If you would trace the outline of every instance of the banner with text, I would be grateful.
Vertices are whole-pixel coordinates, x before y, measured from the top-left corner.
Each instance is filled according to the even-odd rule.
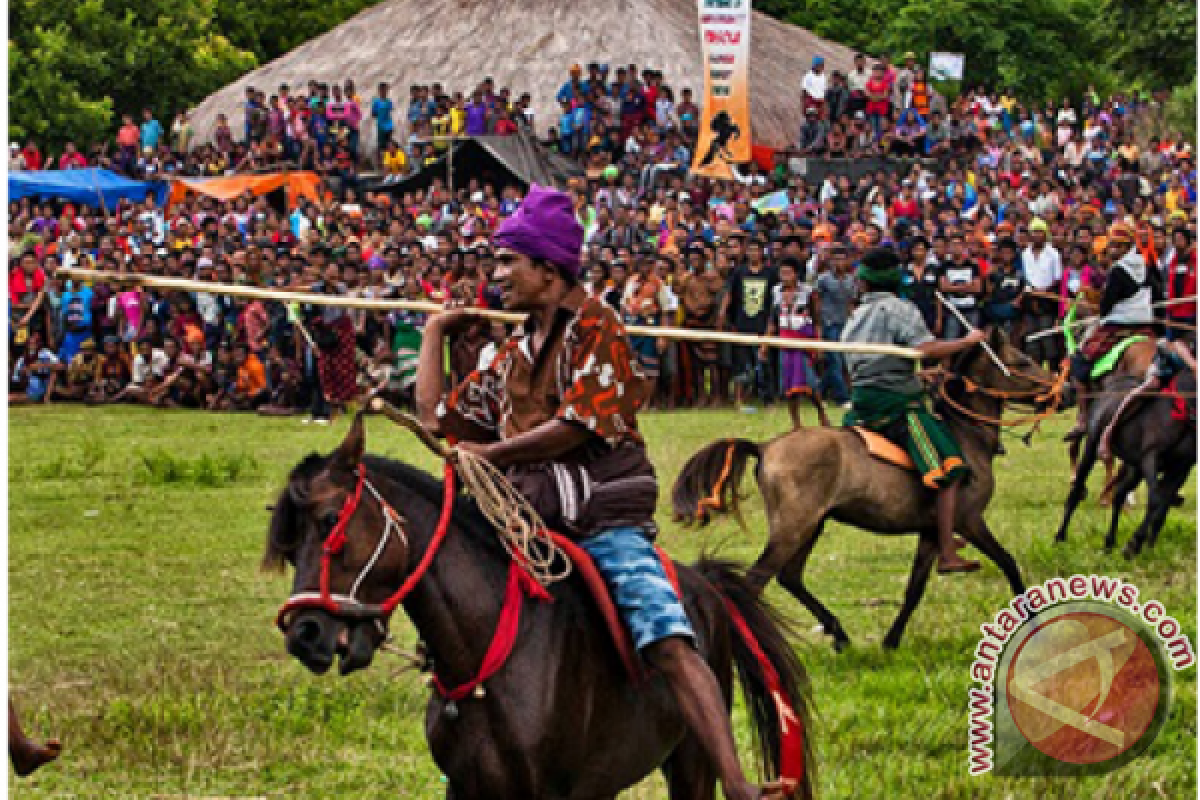
[[[714,178],[731,179],[733,175],[730,164],[750,161],[752,143],[750,123],[748,73],[751,0],[698,0],[700,31],[705,88],[700,131],[691,173]]]

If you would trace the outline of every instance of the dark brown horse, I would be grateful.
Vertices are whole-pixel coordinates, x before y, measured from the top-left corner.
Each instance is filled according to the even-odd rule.
[[[1128,559],[1137,555],[1145,543],[1153,546],[1172,505],[1195,465],[1197,439],[1195,419],[1177,419],[1174,396],[1165,393],[1139,400],[1140,404],[1123,414],[1112,436],[1113,453],[1123,463],[1115,483],[1110,525],[1105,541],[1105,549],[1111,551],[1115,546],[1120,517],[1128,495],[1143,479],[1148,484],[1147,506],[1143,520],[1125,547],[1124,554]],[[1056,542],[1065,542],[1072,515],[1087,495],[1086,483],[1096,461],[1101,437],[1124,399],[1124,394],[1139,384],[1140,380],[1131,375],[1108,383],[1114,394],[1098,398],[1091,406],[1087,423],[1086,445],[1068,495],[1060,528],[1056,536]],[[1179,384],[1181,392],[1195,392],[1195,375],[1189,372],[1180,376]]]
[[[828,519],[882,534],[919,534],[919,543],[902,609],[882,644],[897,648],[909,618],[923,595],[937,551],[933,493],[924,488],[916,473],[872,458],[860,437],[850,429],[816,428],[792,432],[761,445],[744,440],[720,440],[699,451],[684,467],[673,489],[672,501],[677,517],[707,522],[706,508],[737,511],[739,485],[750,457],[759,459],[758,484],[765,500],[769,532],[767,547],[747,576],[760,590],[774,577],[816,616],[839,650],[850,641],[837,618],[809,591],[804,582],[804,567]],[[956,531],[993,561],[1006,576],[1015,594],[1025,590],[1016,562],[994,537],[983,516],[996,485],[992,465],[999,443],[1000,420],[1007,402],[1020,398],[1042,408],[1055,396],[1053,377],[1013,346],[1001,332],[992,333],[990,344],[1013,374],[1005,376],[980,348],[972,348],[958,357],[950,377],[942,384],[936,408],[960,445],[972,475],[958,496]]]
[[[294,468],[273,510],[263,567],[295,567],[293,595],[280,619],[290,653],[316,674],[324,674],[339,657],[342,675],[367,667],[386,636],[387,614],[380,612],[408,581],[413,588],[401,602],[425,646],[437,686],[462,686],[479,672],[502,614],[512,561],[497,535],[471,499],[458,495],[442,539],[443,484],[409,465],[365,454],[361,416],[338,449],[328,456],[311,455]],[[426,709],[425,728],[433,758],[448,780],[447,798],[548,798],[575,800],[611,798],[661,767],[674,800],[711,800],[715,791],[715,772],[686,728],[667,686],[659,676],[635,683],[626,672],[596,605],[574,578],[553,586],[553,602],[523,601],[512,653],[479,691],[453,703],[434,692]],[[697,633],[699,650],[713,670],[730,704],[734,666],[741,678],[763,768],[777,775],[785,724],[806,726],[807,681],[780,623],[731,565],[704,559],[693,568],[678,567],[685,604]],[[796,699],[798,719],[781,719],[765,671],[736,633],[730,603],[753,633],[788,697]],[[295,603],[318,594],[337,598],[328,609]],[[806,756],[801,795],[811,795],[811,759]],[[340,531],[345,535],[335,553],[329,535]]]
[[[1157,351],[1156,341],[1152,338],[1147,340],[1134,343],[1127,348],[1116,365],[1111,371],[1100,378],[1089,382],[1088,386],[1081,389],[1084,395],[1103,397],[1114,390],[1116,386],[1131,377],[1142,379],[1153,362]],[[1087,434],[1086,420],[1082,419],[1084,412],[1080,411],[1080,419],[1073,430],[1067,436],[1069,458],[1073,476],[1078,469],[1081,454]],[[1114,460],[1110,458],[1104,462],[1106,473],[1105,488],[1100,497],[1101,504],[1105,506],[1111,503],[1114,486]]]

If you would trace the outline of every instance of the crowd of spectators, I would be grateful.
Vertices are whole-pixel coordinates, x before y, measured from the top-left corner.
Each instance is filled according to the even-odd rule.
[[[855,303],[854,263],[871,247],[895,246],[907,264],[905,291],[937,335],[960,336],[961,324],[934,298],[939,290],[971,323],[1003,325],[1040,361],[1056,366],[1064,355],[1062,337],[1023,338],[1060,322],[1074,303],[1097,306],[1110,262],[1105,239],[1113,222],[1133,224],[1162,298],[1194,298],[1196,177],[1192,144],[1181,135],[1146,137],[1141,125],[1161,113],[1156,101],[1131,95],[1030,104],[1002,91],[969,90],[950,104],[933,90],[909,53],[896,68],[885,57],[864,74],[866,59],[826,84],[820,58],[795,89],[807,116],[793,149],[780,154],[770,171],[751,163],[732,181],[713,181],[687,173],[701,115],[688,89],[675,92],[654,69],[573,65],[556,97],[563,113],[542,130],[544,145],[581,161],[587,174],[569,186],[586,233],[584,287],[616,307],[629,323],[835,339]],[[236,131],[224,120],[212,142],[196,143],[185,114],[165,130],[147,110],[139,127],[127,115],[112,151],[92,149],[90,158],[68,144],[58,166],[84,166],[100,158],[128,174],[218,174],[286,158],[342,178],[339,190],[286,210],[250,194],[226,202],[194,195],[167,209],[147,200],[110,209],[23,200],[9,205],[10,402],[112,402],[302,415],[318,422],[373,393],[403,404],[411,392],[424,317],[420,313],[361,311],[69,280],[56,271],[61,264],[366,298],[447,299],[498,307],[489,232],[520,203],[521,192],[475,183],[395,194],[356,191],[363,125],[376,125],[379,167],[396,176],[439,155],[440,135],[535,131],[529,94],[517,96],[487,79],[469,94],[447,94],[440,85],[413,87],[402,116],[382,84],[369,105],[360,100],[351,81],[329,87],[313,81],[304,93],[247,91],[246,115]],[[660,408],[732,404],[751,411],[760,403],[808,395],[844,405],[851,389],[840,357],[636,336],[632,339],[648,381],[649,403]],[[460,378],[489,357],[505,328],[481,323],[454,342],[451,370]],[[792,156],[876,156],[878,169],[807,179]],[[11,153],[10,168],[38,169],[48,166],[32,143]],[[1195,329],[1195,302],[1167,308],[1175,332]]]

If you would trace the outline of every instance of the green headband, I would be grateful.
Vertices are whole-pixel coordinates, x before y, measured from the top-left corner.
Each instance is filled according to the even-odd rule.
[[[896,288],[902,283],[902,272],[897,266],[883,269],[873,269],[865,265],[860,265],[856,273],[858,278],[869,285],[884,288]]]

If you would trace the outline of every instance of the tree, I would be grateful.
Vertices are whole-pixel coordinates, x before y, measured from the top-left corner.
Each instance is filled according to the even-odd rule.
[[[966,57],[964,85],[1010,86],[1025,98],[1040,99],[1080,95],[1090,83],[1103,90],[1133,83],[1147,88],[1179,86],[1195,78],[1196,9],[1193,0],[1166,0],[1156,3],[1134,0],[985,0],[759,0],[757,9],[847,46],[875,56],[889,52],[894,58],[911,49],[923,59],[932,51],[962,52]]]
[[[215,0],[176,3],[171,0],[81,0],[72,4],[47,0],[16,0],[10,7],[9,83],[10,87],[10,135],[35,136],[46,146],[56,147],[66,140],[100,141],[112,132],[115,113],[139,113],[142,107],[150,107],[166,126],[169,114],[182,109],[256,65],[255,57],[214,31]]]
[[[1194,0],[1157,0],[1153,3],[1142,0],[1106,0],[1107,12],[1104,16],[1105,28],[1110,31],[1121,31],[1121,36],[1112,36],[1109,41],[1111,62],[1129,79],[1152,89],[1178,87],[1196,79],[1196,52],[1197,14]]]
[[[366,8],[375,4],[379,0],[217,0],[215,14],[216,27],[225,33],[237,46],[253,52],[261,64],[265,63],[330,30]]]

